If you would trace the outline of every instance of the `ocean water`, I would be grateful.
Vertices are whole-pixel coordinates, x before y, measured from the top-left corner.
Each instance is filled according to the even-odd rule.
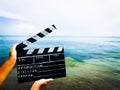
[[[91,70],[93,74],[94,74],[99,71],[108,71],[112,70],[116,71],[113,75],[115,78],[120,79],[120,37],[78,37],[80,36],[72,37],[73,36],[65,37],[53,37],[48,36],[44,38],[43,38],[31,45],[30,45],[24,49],[32,49],[36,48],[51,47],[60,46],[64,47],[65,54],[65,58],[69,58],[78,62],[83,63],[87,63],[83,65],[78,65],[79,67],[83,67],[84,69]],[[19,43],[25,40],[31,36],[2,36],[4,35],[0,36],[0,65],[2,65],[6,60],[9,56],[9,51],[12,45],[16,43]],[[74,74],[79,76],[80,74],[82,77],[82,74],[77,71]],[[68,74],[71,75],[73,74],[71,70],[68,70]],[[111,74],[109,74],[109,77],[112,77]],[[84,77],[84,74],[83,75]]]

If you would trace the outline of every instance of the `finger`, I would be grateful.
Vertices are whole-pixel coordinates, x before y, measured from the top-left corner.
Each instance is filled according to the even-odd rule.
[[[16,60],[16,49],[15,49],[17,45],[18,44],[14,44],[10,50],[10,58],[15,58]]]
[[[46,85],[50,82],[54,80],[52,79],[40,79],[42,80],[38,80],[37,83],[37,84]]]
[[[52,79],[46,79],[45,82],[48,83],[54,80]]]
[[[14,44],[11,49],[10,51],[12,51],[16,49],[17,45],[18,44]]]

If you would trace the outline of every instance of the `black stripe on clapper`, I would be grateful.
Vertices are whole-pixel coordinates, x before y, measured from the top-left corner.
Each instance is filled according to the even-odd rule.
[[[40,33],[37,34],[38,36],[42,38],[42,37],[46,36],[40,32]]]
[[[55,25],[51,25],[55,28],[56,29]]]
[[[48,28],[44,30],[47,31],[49,33],[51,33],[53,31]]]
[[[35,39],[31,37],[32,38],[30,38],[26,41],[31,41],[29,42],[34,43],[36,40]]]

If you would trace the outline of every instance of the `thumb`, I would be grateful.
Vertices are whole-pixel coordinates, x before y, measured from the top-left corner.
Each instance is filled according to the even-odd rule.
[[[17,44],[14,44],[10,50],[10,58],[12,58],[16,59],[16,53],[17,55],[16,51],[16,48]]]

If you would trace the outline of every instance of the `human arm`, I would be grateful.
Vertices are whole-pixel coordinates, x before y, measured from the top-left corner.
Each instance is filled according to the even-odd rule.
[[[35,81],[31,88],[31,90],[41,90],[41,87],[46,85],[50,82],[54,80],[52,79],[42,79]]]
[[[16,50],[15,49],[17,45],[15,45],[10,49],[10,53],[9,57],[6,61],[0,68],[0,87],[4,81],[14,66],[16,62]]]

